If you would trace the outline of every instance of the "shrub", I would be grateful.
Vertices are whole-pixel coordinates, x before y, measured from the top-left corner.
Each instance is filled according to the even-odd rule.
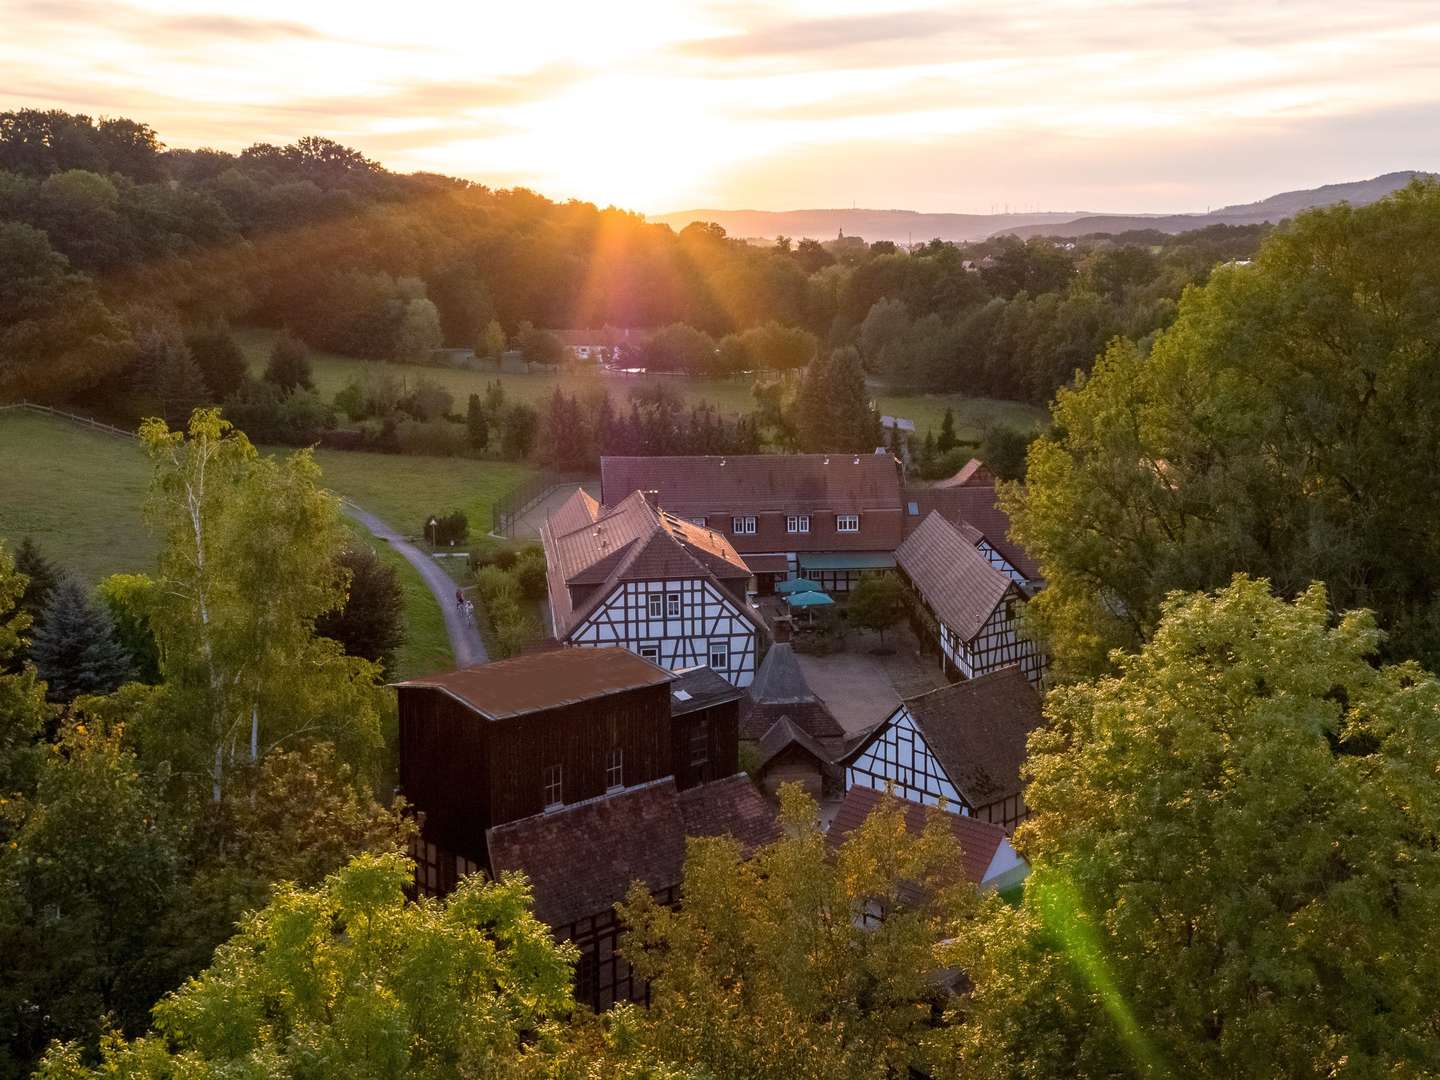
[[[464,453],[468,444],[465,426],[442,419],[422,421],[406,419],[395,425],[396,443],[401,453],[435,456],[456,456]]]
[[[521,554],[514,564],[513,575],[518,585],[521,595],[530,600],[540,600],[546,597],[548,589],[545,558],[542,550],[532,547]]]
[[[264,375],[265,381],[275,384],[283,390],[293,390],[297,388],[313,389],[313,376],[308,349],[303,341],[294,336],[287,330],[274,342]]]
[[[425,539],[429,540],[437,547],[463,542],[468,534],[468,520],[463,511],[456,510],[445,514],[433,514],[425,518],[421,523],[420,533]]]

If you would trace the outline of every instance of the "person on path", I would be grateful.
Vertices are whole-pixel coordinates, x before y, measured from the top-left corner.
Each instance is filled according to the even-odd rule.
[[[457,608],[463,608],[465,604],[465,600],[462,591],[457,588],[456,593],[456,600]]]

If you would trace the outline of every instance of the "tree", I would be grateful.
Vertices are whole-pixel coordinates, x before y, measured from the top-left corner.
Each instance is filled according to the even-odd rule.
[[[474,348],[474,353],[477,357],[489,359],[500,359],[506,348],[507,340],[503,329],[497,320],[491,319],[484,327]]]
[[[568,356],[568,350],[555,334],[523,323],[517,340],[522,356],[526,363],[553,366],[561,364]]]
[[[953,409],[948,405],[943,416],[940,432],[936,442],[936,450],[940,455],[944,455],[955,449],[958,444],[955,428],[955,419]]]
[[[489,422],[479,394],[471,393],[467,401],[466,423],[468,444],[473,449],[483,451],[489,443]]]
[[[427,359],[432,351],[440,347],[443,341],[439,314],[433,302],[422,297],[406,301],[403,315],[395,332],[395,358],[406,362],[419,362]]]
[[[95,605],[75,581],[65,578],[52,591],[33,638],[29,653],[39,675],[47,685],[47,696],[52,702],[67,703],[82,695],[109,694],[128,679],[133,671],[131,658],[117,638],[114,625],[107,609]]]
[[[1046,698],[1047,725],[1031,738],[1026,800],[1033,814],[1015,839],[1032,866],[1021,908],[997,916],[954,951],[975,983],[955,1035],[954,1076],[1069,1075],[1271,1076],[1428,1074],[1440,1065],[1431,989],[1440,977],[1440,955],[1414,946],[1440,929],[1440,859],[1434,843],[1440,796],[1433,763],[1440,758],[1440,683],[1411,663],[1379,668],[1371,661],[1382,637],[1368,612],[1332,618],[1325,588],[1314,584],[1292,604],[1272,596],[1267,583],[1239,576],[1216,595],[1173,594],[1150,643],[1121,661],[1118,676],[1055,690]]]
[[[288,392],[298,388],[313,389],[313,373],[308,349],[303,341],[286,330],[277,338],[272,346],[264,375],[265,380]]]
[[[1269,578],[1284,594],[1295,595],[1315,579],[1327,583],[1337,606],[1374,609],[1386,627],[1385,656],[1419,658],[1432,669],[1440,665],[1440,501],[1414,497],[1429,488],[1440,448],[1440,351],[1430,297],[1440,285],[1440,186],[1427,182],[1360,209],[1344,205],[1304,213],[1265,242],[1254,266],[1218,269],[1204,287],[1186,291],[1176,322],[1156,339],[1148,354],[1126,341],[1113,343],[1088,379],[1056,396],[1053,430],[1030,447],[1025,487],[1004,494],[1015,537],[1040,561],[1048,585],[1028,611],[1054,659],[1054,674],[1073,677],[1106,670],[1112,648],[1134,648],[1154,629],[1163,598],[1172,590],[1213,589],[1239,570]],[[1401,265],[1383,252],[1402,251]]]
[[[249,365],[244,353],[226,327],[220,326],[205,329],[188,335],[185,340],[194,361],[202,376],[212,402],[221,402],[236,393],[249,377]]]
[[[23,653],[31,624],[31,615],[20,605],[27,582],[4,546],[0,541],[0,799],[11,801],[31,790],[44,751],[37,738],[53,713],[44,700],[44,687],[37,682],[33,666],[24,663]],[[0,803],[0,852],[11,835],[12,815],[4,812],[6,803]]]
[[[994,424],[986,430],[979,448],[979,456],[998,478],[1009,481],[1019,481],[1025,478],[1026,454],[1033,437],[1030,433],[1002,424]]]
[[[528,456],[534,445],[539,426],[539,416],[534,408],[522,402],[517,402],[507,406],[502,415],[501,440],[501,455],[512,460],[522,460]]]
[[[906,602],[905,587],[897,575],[891,572],[863,575],[849,595],[847,610],[850,623],[862,629],[877,631],[883,644],[884,632],[899,622],[904,615]]]
[[[393,676],[396,651],[404,644],[406,636],[404,594],[396,571],[381,561],[375,551],[367,547],[349,547],[339,555],[338,562],[346,573],[348,584],[343,605],[316,618],[315,634],[337,641],[347,654],[379,664],[386,677]]]
[[[141,331],[136,335],[138,384],[144,396],[168,423],[181,423],[197,405],[203,404],[209,396],[203,376],[184,341],[175,327],[154,326]]]
[[[16,550],[14,558],[14,571],[24,576],[26,580],[18,602],[19,609],[30,616],[32,624],[38,620],[48,603],[53,589],[60,583],[61,575],[54,565],[42,552],[30,536],[25,536]]]
[[[211,775],[212,798],[219,801],[229,764],[255,760],[274,748],[327,739],[352,764],[371,766],[378,750],[380,717],[390,704],[374,664],[344,654],[339,644],[314,634],[314,621],[343,602],[344,574],[336,559],[344,537],[336,499],[318,487],[318,470],[307,450],[283,459],[262,456],[214,410],[196,410],[187,432],[171,432],[162,421],[147,421],[140,433],[154,469],[148,512],[161,543],[157,584],[149,616],[159,647],[164,684],[147,714],[135,724],[138,742],[151,761],[174,760],[178,773]]]
[[[745,860],[738,844],[728,837],[688,841],[682,905],[661,907],[642,886],[633,887],[621,913],[631,928],[620,948],[639,976],[651,981],[651,1008],[634,1020],[637,1046],[699,1075],[792,1078],[899,1076],[928,1064],[935,947],[977,903],[960,869],[960,850],[941,810],[933,809],[922,836],[909,834],[897,802],[878,810],[832,855],[818,826],[816,805],[794,785],[781,788],[783,837]],[[857,911],[882,912],[878,926],[861,927]]]
[[[868,452],[881,443],[879,418],[870,402],[858,351],[852,347],[845,347],[817,357],[807,368],[795,401],[796,427],[801,448],[808,451],[840,450]]]
[[[0,949],[5,958],[6,977],[0,981],[0,1008],[7,1020],[2,1029],[9,1056],[7,1073],[21,1074],[52,1039],[84,1039],[93,1045],[106,1012],[127,1028],[144,1022],[144,1003],[136,1014],[133,987],[144,977],[139,960],[145,935],[164,910],[179,866],[175,832],[156,784],[142,774],[133,753],[123,746],[120,732],[78,723],[65,726],[51,753],[44,754],[35,793],[20,809],[22,824],[0,852]]]
[[[131,659],[131,678],[151,686],[160,682],[160,662],[158,646],[150,622],[149,611],[155,597],[155,582],[144,574],[114,574],[102,580],[97,588],[98,598],[109,614],[117,641]]]
[[[90,1071],[76,1046],[52,1050],[38,1076],[51,1080],[107,1075],[114,1071],[137,1076],[248,1074],[259,1071],[306,1072],[322,1061],[327,1075],[512,1076],[524,1059],[526,1042],[546,1021],[569,1012],[573,946],[559,944],[530,911],[530,891],[521,878],[489,883],[477,875],[466,879],[446,901],[407,901],[413,866],[399,855],[364,855],[311,890],[281,885],[266,908],[245,918],[236,937],[218,950],[210,968],[155,1008],[155,1034],[137,1042],[108,1044],[101,1072]]]

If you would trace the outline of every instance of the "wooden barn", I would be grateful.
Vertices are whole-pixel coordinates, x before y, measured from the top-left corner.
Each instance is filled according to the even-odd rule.
[[[949,811],[998,825],[1009,833],[1027,816],[1020,773],[1026,757],[1028,735],[1043,722],[1039,696],[1017,667],[1013,667],[907,699],[844,756],[846,793],[853,789],[892,790],[898,797],[929,806],[943,799]]]
[[[835,762],[845,745],[845,733],[822,700],[808,685],[789,640],[779,640],[783,633],[777,627],[777,640],[769,649],[755,679],[746,690],[740,706],[740,738],[753,746],[755,757],[750,767],[764,788],[773,795],[781,782],[798,782],[818,798],[826,788],[840,789],[844,775]]]
[[[707,665],[737,686],[746,686],[754,676],[763,624],[747,602],[752,572],[724,535],[664,511],[645,492],[631,491],[613,507],[604,508],[581,489],[549,517],[540,530],[547,566],[550,623],[554,638],[563,643],[586,646],[623,646],[671,671]]]
[[[534,883],[536,911],[559,935],[582,946],[579,987],[583,999],[599,1009],[636,991],[614,951],[619,932],[612,909],[636,879],[668,902],[680,881],[685,836],[734,835],[749,847],[774,838],[774,811],[738,765],[739,689],[706,667],[675,673],[619,647],[553,649],[398,684],[401,791],[421,817],[416,883],[421,894],[444,895],[466,874],[523,869]]]
[[[900,571],[938,624],[939,647],[947,674],[969,679],[1017,664],[1029,680],[1037,686],[1045,670],[1045,656],[1019,631],[1018,614],[1028,595],[1010,575],[993,565],[963,528],[933,512],[903,542],[895,555]]]

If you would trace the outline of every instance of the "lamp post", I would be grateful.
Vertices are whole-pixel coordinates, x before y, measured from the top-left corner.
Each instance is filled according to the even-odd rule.
[[[438,521],[434,516],[428,521],[427,526],[430,531],[430,540],[432,548],[438,546],[436,538],[437,534]]]

